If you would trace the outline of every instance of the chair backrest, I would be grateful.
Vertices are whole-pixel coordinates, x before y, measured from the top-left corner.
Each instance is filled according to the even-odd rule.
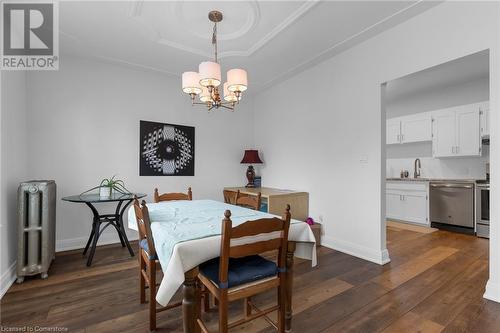
[[[190,186],[188,189],[187,195],[186,193],[165,193],[160,195],[157,188],[154,189],[154,202],[157,203],[162,201],[183,200],[192,200],[192,191]]]
[[[238,194],[233,191],[225,190],[224,190],[223,191],[224,202],[228,204],[235,204],[236,200],[236,196]]]
[[[231,212],[226,209],[222,223],[221,246],[219,272],[219,281],[226,284],[228,277],[229,258],[236,258],[259,254],[270,251],[278,250],[277,265],[280,272],[284,272],[286,263],[286,254],[290,221],[291,217],[289,204],[287,205],[285,213],[281,219],[277,217],[271,218],[264,218],[245,222],[233,228],[231,218],[230,220]],[[262,236],[252,242],[247,238],[257,235]]]
[[[151,228],[151,224],[149,216],[148,208],[144,199],[140,205],[138,198],[136,196],[134,199],[134,207],[135,215],[139,233],[139,243],[145,238],[148,244],[149,256],[152,257],[156,256],[156,253]]]
[[[261,192],[258,193],[257,196],[249,195],[245,194],[241,194],[239,190],[238,189],[236,196],[235,204],[237,205],[256,210],[260,210],[261,202]]]

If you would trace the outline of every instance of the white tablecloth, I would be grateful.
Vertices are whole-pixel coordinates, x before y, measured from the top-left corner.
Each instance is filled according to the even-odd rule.
[[[156,249],[159,256],[164,276],[158,290],[156,299],[163,307],[167,304],[184,281],[184,273],[204,262],[220,255],[220,230],[217,235],[201,238],[180,241],[173,246],[171,253],[160,256],[165,249],[157,240],[162,238],[158,232],[168,230],[152,226]],[[188,203],[177,201],[147,204],[152,224],[157,223],[169,223],[172,230],[172,223],[182,222],[185,228],[185,221],[196,216],[202,216],[206,218],[207,212],[213,215],[209,218],[222,221],[224,211],[228,209],[236,213],[232,216],[233,226],[248,220],[253,220],[272,216],[272,215],[210,200],[195,200]],[[316,265],[317,261],[315,247],[315,239],[310,227],[304,222],[292,219],[289,232],[289,241],[297,241],[295,256],[312,261],[312,266]],[[128,212],[128,228],[137,230],[133,205]],[[169,221],[166,217],[170,216],[175,209],[175,217]],[[207,205],[213,208],[207,211]],[[193,229],[197,224],[193,222]],[[183,208],[179,210],[179,206]]]

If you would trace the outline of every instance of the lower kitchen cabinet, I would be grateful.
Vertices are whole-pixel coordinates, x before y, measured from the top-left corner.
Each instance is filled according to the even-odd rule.
[[[428,182],[395,181],[397,182],[387,182],[386,189],[386,215],[387,219],[391,219],[423,225],[429,226],[429,212],[428,189]]]

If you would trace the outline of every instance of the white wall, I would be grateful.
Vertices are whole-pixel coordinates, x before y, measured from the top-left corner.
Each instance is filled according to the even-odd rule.
[[[490,153],[490,159],[492,174],[490,190],[490,199],[493,204],[490,208],[490,219],[492,222],[490,228],[490,245],[489,262],[490,274],[484,297],[500,303],[500,204],[500,177],[498,173],[500,162],[500,116],[499,112],[491,112],[490,140],[491,144]],[[490,94],[490,110],[499,110],[500,106],[500,22],[500,5],[497,5],[496,10],[492,8],[492,12],[497,15],[496,24],[491,27],[492,31],[496,34],[495,39],[496,45],[490,54]]]
[[[388,260],[385,242],[385,230],[383,221],[385,200],[382,194],[385,183],[385,148],[385,134],[382,126],[386,115],[381,115],[381,84],[388,81],[482,50],[497,47],[498,3],[446,2],[367,41],[299,74],[292,78],[259,94],[255,103],[255,138],[257,148],[262,149],[266,164],[262,171],[263,183],[267,186],[286,187],[310,191],[310,214],[317,219],[323,217],[325,237],[324,244],[375,262],[382,263]]]
[[[102,178],[117,174],[131,191],[148,193],[147,201],[151,201],[153,188],[157,186],[163,191],[186,191],[189,185],[193,188],[194,198],[210,198],[222,200],[222,187],[245,184],[245,169],[239,163],[245,148],[251,147],[253,140],[253,118],[251,114],[252,104],[247,100],[233,113],[221,110],[208,113],[204,107],[191,107],[190,100],[180,89],[180,78],[173,78],[157,73],[141,71],[110,64],[90,61],[64,56],[61,60],[59,71],[33,72],[29,74],[28,84],[30,95],[28,122],[30,141],[28,150],[30,165],[28,172],[31,178],[55,179],[58,187],[56,248],[60,250],[83,247],[89,235],[91,223],[91,211],[85,205],[60,201],[62,197],[79,193],[99,184]],[[195,177],[139,177],[139,120],[145,120],[195,126]],[[99,244],[119,241],[115,231],[107,228]],[[98,207],[111,209],[112,205]],[[136,232],[130,231],[131,238]]]
[[[26,87],[26,72],[1,72],[1,114],[0,119],[1,127],[0,140],[1,144],[0,203],[1,218],[0,223],[0,275],[1,279],[0,290],[0,298],[5,292],[15,278],[15,263],[17,256],[17,189],[20,182],[27,180],[27,149],[28,145],[27,132]]]

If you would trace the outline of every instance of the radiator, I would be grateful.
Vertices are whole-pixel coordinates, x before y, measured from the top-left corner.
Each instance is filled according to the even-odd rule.
[[[54,180],[36,180],[21,183],[18,189],[18,248],[17,271],[17,283],[22,283],[25,276],[40,274],[42,279],[48,278],[48,270],[52,261],[55,257],[55,233],[56,211],[56,185]]]

